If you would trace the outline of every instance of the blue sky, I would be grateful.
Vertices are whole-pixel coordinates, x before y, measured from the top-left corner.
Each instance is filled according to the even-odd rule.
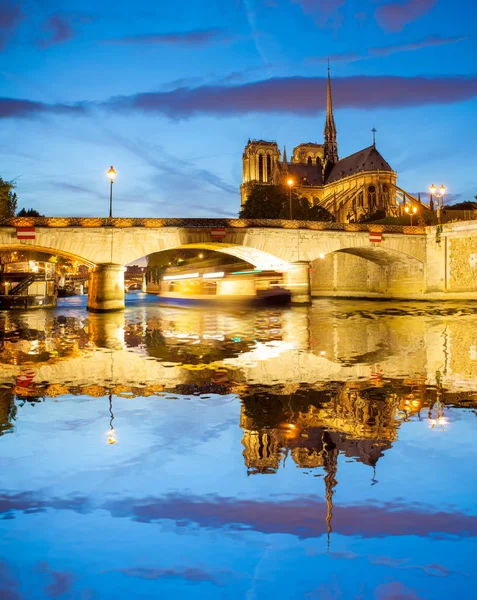
[[[118,172],[114,190],[115,216],[234,216],[238,213],[242,150],[249,137],[275,140],[290,150],[300,142],[321,141],[324,121],[326,59],[331,58],[340,157],[371,144],[373,126],[377,128],[377,147],[399,175],[399,185],[412,193],[425,193],[431,183],[447,185],[450,201],[470,200],[477,192],[475,177],[477,118],[476,38],[471,26],[477,15],[477,7],[469,0],[461,0],[458,11],[450,0],[246,0],[169,3],[96,2],[0,0],[0,177],[16,180],[20,207],[33,207],[47,215],[108,215],[109,193],[106,172],[112,163]]]

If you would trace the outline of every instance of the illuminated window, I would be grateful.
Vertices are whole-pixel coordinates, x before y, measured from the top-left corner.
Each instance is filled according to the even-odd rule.
[[[368,206],[372,207],[376,207],[376,190],[375,186],[372,185],[368,187]]]
[[[259,177],[258,178],[260,182],[263,182],[263,174],[264,168],[263,159],[263,155],[261,154],[259,154],[258,163],[258,173]]]

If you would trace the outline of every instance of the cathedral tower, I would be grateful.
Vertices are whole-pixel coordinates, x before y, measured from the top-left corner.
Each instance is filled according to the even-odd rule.
[[[276,173],[280,160],[280,152],[276,142],[270,142],[262,140],[249,140],[244,150],[242,159],[243,165],[243,172],[241,189],[242,205],[243,206],[254,184],[274,184],[278,183]]]

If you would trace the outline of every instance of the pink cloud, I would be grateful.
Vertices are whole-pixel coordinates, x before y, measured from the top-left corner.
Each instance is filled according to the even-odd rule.
[[[194,88],[179,88],[164,92],[140,93],[135,95],[112,98],[102,104],[104,109],[119,111],[138,111],[163,114],[171,118],[186,118],[201,114],[220,116],[231,116],[250,113],[286,113],[312,115],[324,109],[325,102],[326,78],[291,77],[287,78],[275,78],[234,86],[202,86]],[[393,108],[434,104],[447,104],[469,100],[477,96],[477,77],[437,77],[356,76],[333,79],[334,104],[336,108],[372,109],[380,107],[389,107]]]
[[[13,37],[24,16],[21,2],[6,0],[0,0],[0,51],[4,50]]]
[[[469,36],[449,37],[446,38],[439,35],[430,35],[423,39],[405,44],[390,45],[385,47],[372,48],[368,51],[370,56],[387,56],[394,53],[409,51],[414,51],[433,46],[438,46],[456,43],[467,40]]]
[[[407,0],[403,2],[393,2],[379,6],[376,10],[375,16],[378,25],[388,32],[396,32],[400,31],[408,24],[420,18],[429,12],[436,4],[438,0]]]
[[[74,104],[46,104],[22,99],[0,98],[0,118],[32,117],[50,114],[84,114],[98,108],[108,111],[121,112],[161,114],[173,119],[183,119],[201,115],[225,117],[257,113],[288,113],[296,115],[314,115],[324,109],[326,98],[326,78],[291,77],[287,78],[275,78],[233,86],[221,85],[206,85],[195,87],[181,87],[170,90],[114,97],[99,103],[78,102]],[[373,76],[353,76],[333,79],[334,107],[339,108],[348,108],[370,110],[377,108],[398,108],[463,102],[477,97],[477,76],[420,77]]]
[[[42,48],[46,48],[51,46],[69,41],[74,37],[75,33],[71,22],[71,18],[58,14],[51,16],[44,24],[42,28],[46,35],[46,37],[38,41],[38,46]]]
[[[196,46],[202,46],[220,42],[228,42],[239,38],[239,35],[232,34],[222,28],[212,28],[205,30],[196,30],[170,33],[129,36],[104,40],[103,43],[109,44],[132,45],[173,45]]]
[[[331,24],[335,27],[341,26],[343,16],[340,10],[346,3],[347,0],[293,0],[294,3],[300,4],[304,13],[313,16],[321,27]]]
[[[340,62],[353,62],[361,60],[365,60],[374,57],[388,56],[397,53],[411,51],[416,51],[430,47],[452,44],[467,40],[469,36],[449,37],[443,37],[439,35],[430,35],[423,39],[408,43],[391,45],[379,47],[370,48],[366,53],[360,54],[353,52],[347,52],[332,54],[328,56],[310,57],[306,61],[310,63],[326,63],[328,59],[333,63]]]
[[[417,594],[415,590],[407,587],[399,581],[391,581],[393,582],[386,583],[379,586],[375,589],[375,596],[376,600],[423,600],[424,597]]]

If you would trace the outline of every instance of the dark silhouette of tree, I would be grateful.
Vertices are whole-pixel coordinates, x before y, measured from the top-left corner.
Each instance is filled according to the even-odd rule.
[[[290,199],[289,190],[283,186],[271,185],[256,185],[253,188],[245,204],[242,208],[239,214],[239,218],[256,219],[290,219]],[[309,201],[305,198],[298,196],[295,191],[292,191],[292,216],[294,220],[333,221],[334,217],[326,209],[316,206],[310,206]]]
[[[289,199],[288,193],[283,186],[267,185],[256,185],[253,188],[245,204],[242,208],[239,214],[239,218],[258,219],[280,219],[283,211],[285,205]]]
[[[18,199],[16,193],[14,192],[15,184],[4,180],[0,176],[0,218],[7,218],[15,216],[15,213],[17,209]]]
[[[446,205],[445,208],[451,210],[477,210],[477,202],[468,201],[464,201],[456,204],[450,205]],[[477,201],[477,196],[476,199]]]
[[[23,208],[17,213],[17,216],[22,217],[42,217],[45,215],[41,215],[37,210],[31,208],[27,209]]]

